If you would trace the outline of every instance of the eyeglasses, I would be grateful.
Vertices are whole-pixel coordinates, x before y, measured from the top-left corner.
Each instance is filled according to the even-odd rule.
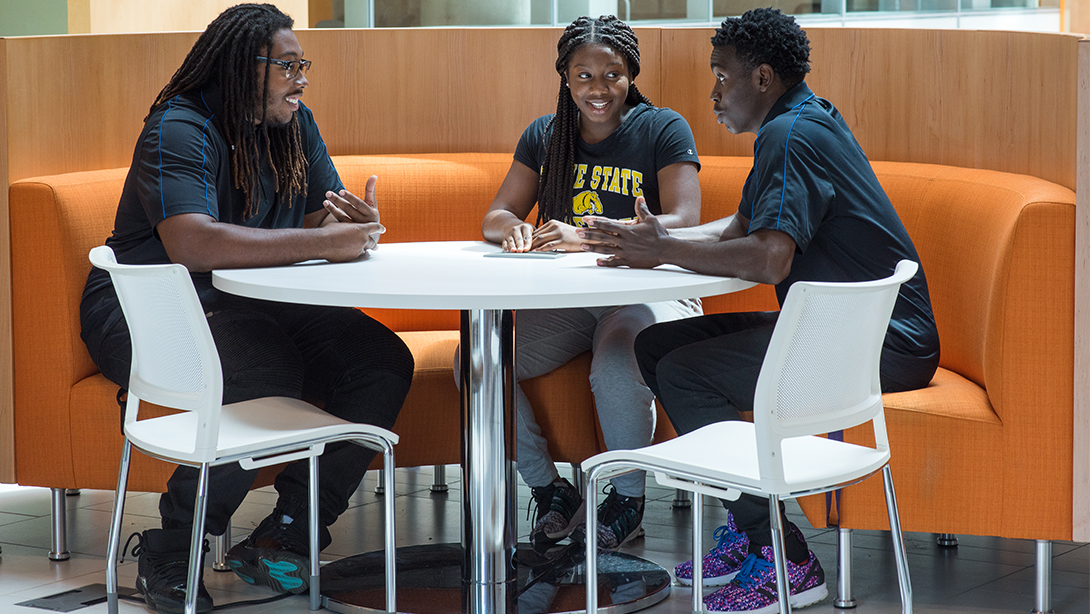
[[[277,65],[286,69],[286,78],[292,80],[296,78],[301,74],[307,73],[313,62],[309,60],[298,60],[288,61],[269,58],[257,55],[256,60]]]

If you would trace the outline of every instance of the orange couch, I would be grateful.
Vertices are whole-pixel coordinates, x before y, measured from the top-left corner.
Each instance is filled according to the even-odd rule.
[[[921,164],[876,162],[873,166],[918,248],[928,279],[942,345],[941,369],[925,390],[886,396],[887,419],[904,530],[1053,540],[1071,538],[1074,192],[1033,177],[990,171]],[[16,473],[19,484],[51,487],[113,489],[121,446],[114,386],[97,373],[79,337],[78,302],[89,265],[85,255],[108,235],[126,170],[114,169],[21,180],[10,187],[13,284]],[[334,157],[347,188],[359,191],[369,174],[379,174],[378,195],[387,242],[480,239],[479,222],[510,164],[510,154],[440,154],[430,155]],[[460,462],[458,397],[451,370],[459,317],[453,312],[372,310],[372,314],[403,336],[416,357],[416,378],[395,429],[402,436],[396,455],[400,467]],[[587,356],[525,385],[558,461],[577,462],[603,449],[587,378]],[[816,527],[836,520],[842,528],[886,528],[880,484],[872,480],[844,490],[838,510],[826,510],[824,498],[804,499],[803,508]],[[704,200],[702,219],[706,221],[733,213],[751,162],[747,157],[707,157],[700,174]],[[776,308],[770,287],[759,287],[742,293],[705,299],[705,312]],[[162,490],[171,466],[136,455],[129,490]],[[660,418],[658,438],[673,436],[667,421]]]

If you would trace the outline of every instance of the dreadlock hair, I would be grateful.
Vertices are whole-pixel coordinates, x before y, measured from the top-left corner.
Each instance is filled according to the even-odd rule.
[[[225,140],[230,147],[230,166],[235,188],[242,190],[247,204],[243,216],[248,218],[256,214],[259,193],[258,184],[260,172],[261,147],[267,152],[277,190],[290,206],[295,197],[306,194],[306,157],[303,153],[298,122],[295,116],[284,126],[271,128],[266,125],[268,86],[270,64],[266,63],[261,88],[255,74],[256,57],[270,54],[274,33],[293,27],[293,19],[271,4],[239,4],[224,11],[203,32],[169,82],[158,95],[149,112],[149,116],[156,108],[180,94],[199,89],[213,83],[219,86],[223,103],[221,126]]]
[[[793,17],[783,14],[779,9],[759,8],[748,11],[738,18],[729,18],[723,21],[711,40],[713,47],[732,46],[740,63],[751,71],[762,64],[768,64],[781,79],[786,88],[790,89],[802,81],[810,70],[809,61],[810,46],[805,31],[800,28]]]
[[[558,54],[556,69],[561,78],[556,113],[546,130],[553,129],[548,141],[538,189],[538,225],[553,218],[568,223],[572,223],[572,190],[575,172],[575,146],[579,131],[579,113],[570,91],[565,75],[571,57],[575,51],[587,44],[602,44],[625,57],[633,81],[640,71],[640,58],[637,37],[629,26],[614,16],[610,15],[595,19],[585,16],[576,19],[565,30],[557,44]],[[625,104],[634,106],[642,102],[654,106],[631,82]]]

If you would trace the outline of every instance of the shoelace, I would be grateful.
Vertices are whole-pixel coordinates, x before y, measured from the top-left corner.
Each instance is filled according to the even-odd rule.
[[[728,525],[722,525],[713,532],[713,537],[716,541],[716,546],[712,549],[719,549],[725,542],[729,541],[732,542],[742,537],[740,533],[731,530]]]
[[[753,590],[760,582],[762,573],[772,567],[771,563],[750,553],[743,562],[736,577],[733,581],[747,590]]]
[[[623,499],[616,491],[614,487],[610,484],[605,487],[602,492],[607,495],[606,499],[603,506],[601,523],[611,526],[616,523],[623,514],[625,510]]]
[[[133,548],[131,552],[133,556],[138,557],[143,548],[143,539],[140,532],[133,532],[126,541],[124,546],[121,550],[121,556],[119,562],[124,564],[126,553],[129,549],[129,547],[134,538],[138,538],[138,542]]]
[[[542,515],[540,511],[543,507],[543,500],[547,501],[547,505],[551,505],[552,493],[555,492],[555,487],[549,486],[531,489],[532,498],[532,503],[528,504],[527,511],[527,521],[531,518],[533,512],[535,522],[540,519]]]

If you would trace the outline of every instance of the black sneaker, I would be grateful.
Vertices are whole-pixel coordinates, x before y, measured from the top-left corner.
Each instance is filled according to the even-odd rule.
[[[536,505],[535,524],[530,536],[530,541],[535,551],[543,555],[559,542],[570,535],[574,529],[582,523],[585,504],[577,489],[565,479],[561,478],[559,482],[555,482],[547,486],[531,489],[534,501]]]
[[[619,494],[613,486],[609,484],[606,499],[598,506],[597,513],[598,522],[597,535],[598,548],[605,550],[615,550],[640,535],[644,506],[645,497],[626,497]]]
[[[138,558],[137,591],[142,594],[148,607],[163,614],[184,614],[185,607],[186,587],[188,577],[191,531],[182,530],[149,529],[141,533],[133,533],[122,550],[122,557],[133,539],[137,538],[137,543],[130,552]],[[196,600],[196,611],[201,614],[213,611],[213,602],[201,579]],[[209,548],[206,541],[204,551]]]
[[[251,535],[230,549],[226,555],[227,565],[246,583],[268,586],[276,591],[297,594],[308,591],[310,574],[309,565],[309,544],[306,514],[302,518],[288,517],[291,521],[285,521],[285,514],[278,507],[260,523]],[[327,530],[320,530],[320,550],[331,541]]]

